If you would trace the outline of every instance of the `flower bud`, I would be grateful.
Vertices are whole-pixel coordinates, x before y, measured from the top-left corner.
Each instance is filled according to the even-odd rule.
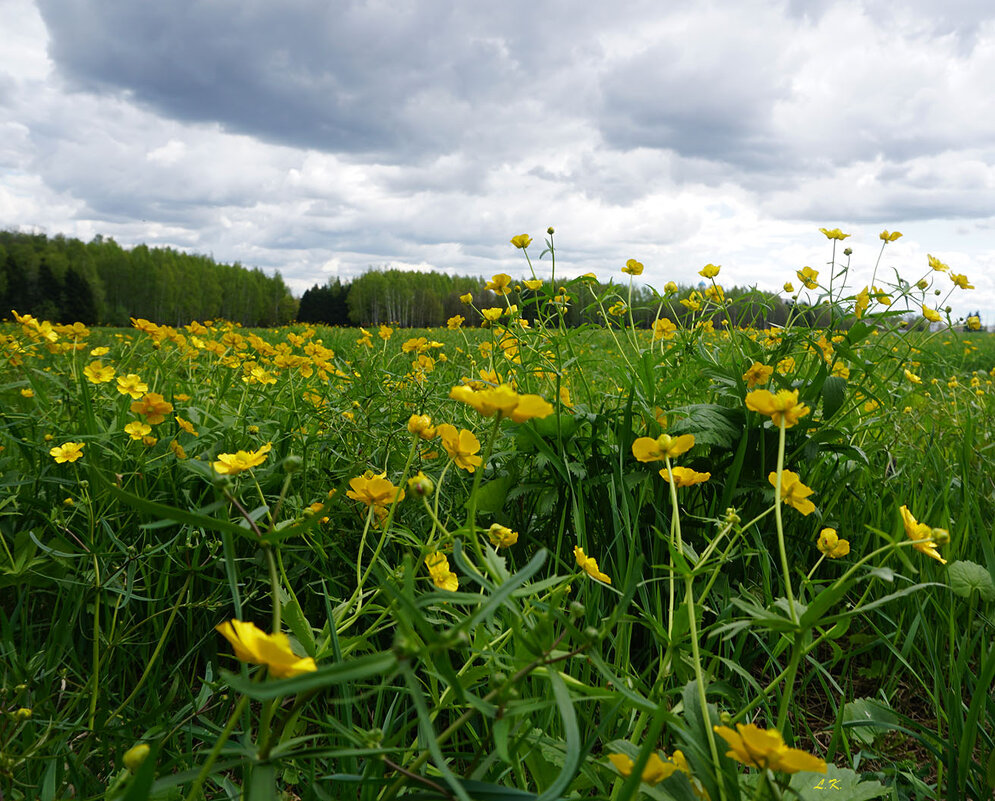
[[[551,226],[547,228],[547,234],[551,236],[555,233],[555,229]]]
[[[133,773],[138,770],[150,753],[150,746],[144,743],[138,743],[123,754],[123,762],[126,768]]]
[[[933,528],[931,532],[931,536],[934,543],[938,546],[942,546],[948,544],[950,541],[950,534],[946,529],[938,528]]]
[[[33,713],[31,709],[22,707],[17,710],[14,714],[15,720],[19,721],[23,721],[27,720],[31,718]]]
[[[434,484],[432,480],[422,472],[420,470],[416,475],[408,478],[408,488],[411,493],[420,497],[430,497],[434,490]]]
[[[586,610],[584,605],[577,601],[572,601],[569,606],[569,614],[572,619],[578,619],[584,615]]]

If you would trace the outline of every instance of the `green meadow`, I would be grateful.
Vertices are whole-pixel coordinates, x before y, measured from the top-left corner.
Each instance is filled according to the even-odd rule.
[[[0,329],[0,795],[4,799],[152,799],[553,801],[557,799],[909,799],[990,797],[995,783],[995,648],[993,644],[995,477],[995,337],[945,311],[950,293],[968,291],[969,280],[932,257],[919,273],[869,287],[852,286],[834,248],[843,239],[826,230],[833,261],[822,270],[785,271],[788,318],[778,327],[734,326],[719,267],[702,268],[705,287],[688,292],[669,284],[633,309],[633,285],[643,266],[630,259],[616,275],[553,281],[535,276],[556,252],[516,236],[530,280],[496,275],[444,329],[288,327],[254,330],[216,319],[172,327],[137,318],[126,330],[62,324],[19,313]],[[564,317],[578,306],[599,322],[568,328]]]

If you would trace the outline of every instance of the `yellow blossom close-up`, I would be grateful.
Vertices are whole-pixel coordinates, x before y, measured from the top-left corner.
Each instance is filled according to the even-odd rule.
[[[586,555],[581,547],[575,545],[574,550],[575,558],[578,566],[584,570],[590,577],[594,579],[610,585],[612,583],[610,577],[599,569],[596,559]]]
[[[815,510],[815,504],[807,498],[815,492],[802,483],[798,474],[788,470],[782,470],[781,498],[783,502],[799,511],[802,515],[807,515]],[[777,473],[772,471],[768,477],[770,484],[776,487]]]
[[[639,437],[632,443],[632,452],[634,457],[641,462],[661,461],[668,457],[673,458],[686,452],[694,446],[695,440],[694,435],[688,434],[674,437],[667,434],[663,434],[656,438],[646,437]]]
[[[214,628],[227,639],[233,648],[236,658],[243,662],[267,666],[271,675],[277,678],[287,678],[315,671],[317,667],[313,658],[297,656],[292,650],[287,635],[281,632],[267,634],[252,623],[235,619],[218,625]]]
[[[56,463],[62,464],[68,462],[72,463],[81,458],[83,454],[81,450],[85,447],[85,443],[68,441],[50,449],[49,453],[55,459]]]
[[[810,413],[811,409],[804,404],[799,402],[799,390],[780,390],[775,394],[765,389],[750,391],[746,396],[746,405],[748,409],[770,417],[775,426],[783,425],[787,428],[793,427],[803,417]]]
[[[272,443],[267,443],[257,450],[253,451],[240,450],[235,453],[219,453],[217,460],[213,462],[213,469],[221,475],[235,475],[252,469],[262,464],[266,459],[272,447]]]
[[[913,548],[943,564],[947,564],[947,560],[942,557],[937,550],[937,533],[942,532],[938,537],[949,540],[949,534],[943,529],[934,529],[923,523],[918,522],[907,507],[903,505],[900,509],[904,527],[907,537],[915,542]]]
[[[736,724],[735,730],[725,726],[713,726],[713,730],[729,745],[730,749],[725,755],[747,766],[789,773],[807,771],[825,773],[828,769],[825,761],[805,751],[787,747],[779,731],[762,729],[752,724]]]
[[[834,559],[840,558],[847,555],[850,551],[850,545],[848,540],[839,538],[836,529],[826,527],[822,529],[818,538],[817,543],[818,550],[827,557]]]

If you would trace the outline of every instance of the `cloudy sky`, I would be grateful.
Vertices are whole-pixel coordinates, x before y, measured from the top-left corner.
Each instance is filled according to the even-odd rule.
[[[548,225],[556,228],[559,271],[613,276],[629,257],[645,263],[648,283],[695,282],[704,263],[721,264],[724,283],[776,288],[805,265],[824,270],[832,249],[819,227],[851,232],[855,281],[867,281],[878,255],[882,228],[905,234],[885,251],[881,268],[915,281],[926,272],[929,252],[968,276],[976,288],[949,300],[960,313],[977,309],[995,323],[995,13],[991,0],[616,0],[610,4],[538,0],[472,3],[455,0],[178,0],[155,3],[130,0],[0,0],[0,227],[175,247],[280,272],[296,293],[337,275],[347,280],[374,264],[484,275],[525,269],[509,237],[528,232],[540,243]]]

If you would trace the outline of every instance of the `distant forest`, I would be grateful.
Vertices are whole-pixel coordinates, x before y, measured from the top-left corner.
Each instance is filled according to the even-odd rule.
[[[299,301],[290,293],[279,272],[270,277],[259,269],[215,262],[212,257],[141,245],[125,250],[112,239],[98,236],[88,243],[72,238],[0,231],[0,320],[14,310],[54,322],[127,325],[132,317],[177,326],[196,320],[222,318],[253,327],[270,327],[294,322],[345,326],[389,323],[407,327],[440,327],[452,316],[461,315],[467,325],[479,325],[479,313],[459,299],[469,293],[477,309],[505,305],[505,300],[485,288],[485,278],[382,268],[373,268],[346,284],[337,279],[307,289]],[[777,294],[735,287],[724,290],[727,303],[714,319],[732,325],[763,327],[785,323],[793,307]],[[627,276],[619,276],[613,293],[608,285],[595,282],[573,282],[566,288],[569,301],[563,316],[565,325],[602,324],[604,310],[618,298],[628,299]],[[635,325],[648,328],[656,320],[661,301],[649,287],[633,286],[632,315]],[[550,287],[532,291],[514,280],[508,302],[518,305],[523,317],[534,321]],[[663,315],[679,325],[688,323],[691,312],[672,298],[663,307]],[[801,309],[800,323],[818,325],[828,322],[827,308]],[[606,298],[602,307],[595,300],[595,295]],[[679,297],[686,297],[690,288],[682,288]]]
[[[13,310],[56,322],[95,324],[128,325],[130,317],[142,317],[161,324],[182,325],[194,320],[222,318],[250,326],[265,327],[286,324],[294,319],[298,306],[279,273],[268,277],[261,269],[248,269],[238,264],[219,264],[208,256],[185,253],[168,248],[151,248],[141,245],[125,250],[112,239],[98,236],[88,243],[70,237],[0,231],[0,320]]]
[[[536,291],[527,290],[523,280],[514,280],[507,301],[486,289],[483,278],[390,269],[372,269],[347,284],[335,279],[324,285],[316,285],[305,291],[300,300],[297,318],[299,322],[345,325],[376,325],[382,323],[396,323],[406,327],[438,327],[455,315],[464,316],[467,325],[479,325],[481,315],[459,299],[469,293],[477,309],[515,304],[523,317],[534,322],[539,310],[536,298],[545,303],[548,285]],[[783,325],[792,308],[776,294],[734,287],[724,290],[728,305],[714,318],[732,325],[756,326]],[[569,327],[604,323],[604,311],[620,297],[628,301],[627,276],[620,276],[614,293],[608,293],[609,286],[596,281],[571,283],[566,292],[569,298],[563,318]],[[656,319],[661,302],[650,287],[634,286],[632,294],[632,318],[637,327],[650,327]],[[686,324],[692,313],[672,297],[663,306],[663,315],[676,324]],[[823,308],[803,311],[802,322],[817,324],[829,316]],[[594,296],[604,297],[606,293],[612,296],[600,306]],[[680,289],[679,297],[687,297],[690,288]]]

